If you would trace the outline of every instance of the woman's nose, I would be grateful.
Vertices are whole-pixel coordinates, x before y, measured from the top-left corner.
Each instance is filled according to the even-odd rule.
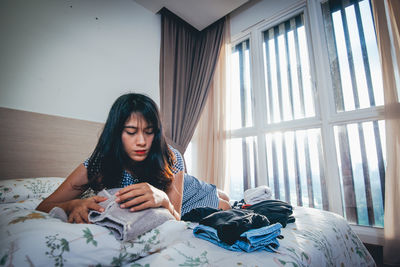
[[[136,139],[137,144],[145,144],[145,138],[143,133],[139,132],[137,136],[137,141]]]

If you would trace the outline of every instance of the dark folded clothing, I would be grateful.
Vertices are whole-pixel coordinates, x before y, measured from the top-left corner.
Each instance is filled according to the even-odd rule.
[[[263,215],[267,217],[271,224],[277,223],[279,222],[284,228],[289,223],[295,222],[295,217],[291,216],[293,212],[293,207],[286,202],[279,200],[266,200],[256,204],[246,207],[246,210],[251,210],[258,214]]]
[[[201,208],[197,208],[193,209],[187,213],[182,216],[181,219],[182,220],[184,221],[199,222],[204,218],[213,213],[216,212],[220,211],[220,209],[218,209],[207,207],[199,207]]]
[[[200,224],[212,227],[212,228],[216,229],[219,239],[229,245],[233,245],[239,239],[241,234],[251,229],[260,228],[264,226],[268,226],[270,223],[266,216],[256,213],[250,210],[244,210],[230,209],[232,210],[227,210],[215,212],[208,216],[202,219],[199,223]]]

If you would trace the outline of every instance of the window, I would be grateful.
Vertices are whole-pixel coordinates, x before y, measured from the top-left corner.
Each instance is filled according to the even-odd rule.
[[[238,129],[244,127],[249,127],[253,126],[253,115],[252,108],[253,106],[252,101],[253,97],[251,85],[250,72],[250,63],[249,44],[249,40],[246,40],[234,46],[232,53],[232,62],[234,62],[232,70],[232,75],[233,79],[232,84],[232,93],[230,105],[232,106],[231,111],[231,116],[232,120],[230,121],[231,129]]]
[[[262,32],[263,37],[264,73],[267,114],[266,129],[271,124],[275,124],[276,127],[281,128],[282,122],[295,121],[306,118],[315,118],[315,100],[313,96],[310,75],[310,68],[307,43],[304,22],[304,17],[302,13],[292,18]],[[323,156],[321,152],[321,133],[320,128],[312,128],[310,122],[299,124],[303,129],[298,131],[296,127],[272,133],[267,132],[265,136],[266,140],[267,175],[269,184],[274,190],[274,197],[295,204],[322,208],[323,204],[328,208],[324,177]]]
[[[340,123],[334,123],[334,131],[344,210],[344,214],[348,221],[362,225],[383,227],[383,211],[385,164],[385,132],[384,121],[380,120],[375,114],[378,107],[383,105],[383,90],[381,70],[371,8],[368,0],[346,2],[332,1],[323,3],[322,8],[332,84],[334,95],[336,113],[340,113],[344,118],[348,118],[348,122]],[[350,112],[364,109],[365,113]],[[370,118],[364,118],[367,113]]]
[[[333,82],[332,84],[335,95],[335,104],[337,112],[342,112],[383,105],[383,92],[382,77],[377,45],[374,27],[370,5],[368,0],[350,2],[346,5],[341,4],[341,1],[332,1],[323,3],[322,6],[331,72]]]
[[[383,92],[379,58],[371,9],[369,0],[339,1],[326,1],[312,0],[307,3],[316,8],[311,10],[309,6],[296,7],[274,21],[270,20],[263,24],[254,26],[232,43],[231,65],[232,81],[228,108],[231,114],[228,127],[232,136],[228,143],[232,199],[241,199],[246,189],[264,184],[272,188],[273,197],[296,205],[334,211],[344,215],[348,221],[357,225],[383,227],[383,207],[385,164],[385,127],[381,112],[383,108]],[[314,33],[309,28],[319,29],[322,34]]]
[[[267,112],[267,123],[275,123],[315,116],[315,111],[310,78],[309,60],[308,56],[303,13],[263,32],[264,41],[263,42],[264,66],[265,76]]]

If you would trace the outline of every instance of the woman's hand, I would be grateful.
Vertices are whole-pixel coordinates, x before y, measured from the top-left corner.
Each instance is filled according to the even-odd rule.
[[[116,194],[117,197],[115,201],[118,203],[123,203],[119,206],[122,208],[130,208],[130,211],[137,211],[145,209],[150,208],[162,207],[169,208],[170,203],[169,199],[167,195],[164,191],[158,189],[147,183],[139,183],[130,185],[118,191]]]
[[[89,198],[83,199],[77,199],[71,200],[69,204],[67,209],[68,217],[68,222],[71,223],[89,223],[88,216],[89,210],[95,210],[100,212],[104,212],[104,208],[99,205],[98,203],[106,200],[108,199],[105,197],[98,196],[94,196]]]

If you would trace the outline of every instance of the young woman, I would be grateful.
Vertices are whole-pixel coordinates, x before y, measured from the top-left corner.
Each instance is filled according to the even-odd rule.
[[[88,210],[104,211],[98,203],[107,199],[99,196],[82,199],[78,197],[89,188],[97,192],[104,188],[123,188],[116,193],[118,203],[121,208],[128,208],[132,212],[155,207],[163,207],[169,210],[176,219],[180,220],[182,205],[182,197],[185,192],[193,192],[193,182],[187,182],[184,190],[184,172],[183,159],[179,152],[166,143],[157,106],[153,100],[142,94],[131,93],[120,96],[113,104],[96,147],[90,158],[76,168],[66,179],[55,192],[38,205],[37,210],[48,212],[55,206],[62,207],[69,217],[69,222],[76,223],[88,223]],[[220,198],[215,186],[206,184],[202,189],[207,193],[197,201],[196,205],[184,203],[184,210],[189,210],[193,207],[213,205],[223,209],[230,208],[227,197],[221,193]]]

